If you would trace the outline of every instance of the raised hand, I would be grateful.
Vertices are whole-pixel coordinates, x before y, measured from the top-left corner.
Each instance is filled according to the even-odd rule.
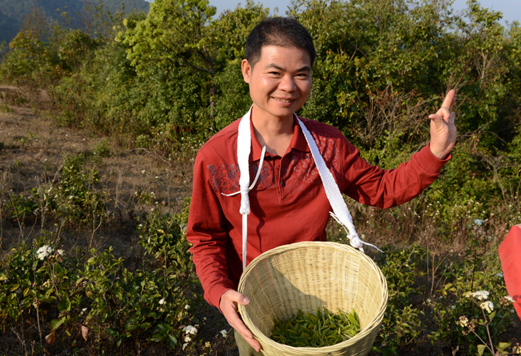
[[[244,305],[249,304],[250,300],[244,295],[234,290],[229,289],[221,297],[220,305],[220,309],[230,325],[241,334],[244,339],[258,352],[261,350],[261,346],[259,342],[254,338],[253,334],[242,321],[237,311],[237,303]]]
[[[430,128],[431,139],[430,142],[430,150],[435,156],[441,159],[446,158],[453,148],[456,141],[457,131],[454,123],[455,121],[455,113],[451,111],[452,108],[455,103],[455,94],[454,90],[450,90],[445,98],[441,107],[436,114],[429,115],[429,119],[431,119]]]

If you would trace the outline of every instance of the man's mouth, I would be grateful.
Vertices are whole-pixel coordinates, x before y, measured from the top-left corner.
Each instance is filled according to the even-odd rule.
[[[290,99],[274,98],[276,97],[272,98],[277,101],[283,102],[286,103],[290,103],[296,99]]]

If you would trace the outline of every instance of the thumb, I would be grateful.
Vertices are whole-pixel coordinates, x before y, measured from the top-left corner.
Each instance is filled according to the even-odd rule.
[[[429,114],[429,118],[434,125],[437,130],[438,130],[444,127],[445,122],[443,120],[439,115],[435,114],[431,114],[430,116]]]
[[[230,290],[229,293],[229,297],[231,301],[244,305],[246,305],[250,303],[250,299],[248,297],[241,293],[236,291]]]

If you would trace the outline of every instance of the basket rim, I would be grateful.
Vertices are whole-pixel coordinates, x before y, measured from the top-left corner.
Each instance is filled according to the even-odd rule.
[[[279,343],[273,340],[260,331],[252,322],[245,308],[241,303],[237,305],[243,321],[253,334],[256,339],[281,351],[287,351],[296,353],[301,352],[309,355],[320,354],[342,350],[359,342],[381,324],[387,306],[388,298],[388,292],[387,281],[381,270],[371,258],[363,253],[348,245],[334,242],[324,241],[305,241],[279,246],[265,252],[258,256],[246,267],[241,276],[238,288],[239,293],[243,293],[245,286],[245,281],[250,273],[260,262],[269,257],[282,254],[291,250],[323,247],[343,250],[345,253],[355,254],[372,268],[376,273],[382,286],[382,302],[378,311],[374,318],[355,336],[342,342],[332,345],[321,347],[295,347]]]

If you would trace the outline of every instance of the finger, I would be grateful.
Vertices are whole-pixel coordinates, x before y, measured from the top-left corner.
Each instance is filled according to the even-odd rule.
[[[448,107],[442,106],[438,112],[437,111],[437,115],[438,115],[447,122],[450,117],[451,113]]]
[[[429,118],[433,124],[434,124],[436,129],[440,129],[443,127],[444,121],[440,115],[436,114],[432,114],[428,116],[430,117]]]
[[[253,348],[258,352],[260,352],[261,348],[261,345],[258,340],[254,339],[255,338],[251,338],[245,337],[245,336],[241,334],[244,338],[250,345]]]
[[[223,309],[223,314],[227,320],[230,325],[246,338],[252,339],[253,338],[253,334],[247,327],[244,323],[239,316],[239,315],[235,310],[231,311],[229,310],[224,311]]]
[[[449,112],[450,113],[453,103],[455,96],[455,92],[454,90],[450,90],[447,94],[442,104],[442,108],[445,107]]]
[[[449,122],[453,124],[455,123],[455,112],[451,112],[449,119]]]
[[[220,304],[222,313],[225,317],[230,325],[238,331],[243,337],[252,339],[253,335],[243,322],[240,317],[237,311],[236,303],[239,303],[245,305],[251,301],[243,294],[233,290],[227,290],[221,298],[221,302]]]
[[[258,340],[255,339],[253,334],[244,323],[240,318],[236,312],[234,316],[229,317],[225,315],[229,323],[248,343],[252,347],[258,352],[261,350],[261,346]]]

